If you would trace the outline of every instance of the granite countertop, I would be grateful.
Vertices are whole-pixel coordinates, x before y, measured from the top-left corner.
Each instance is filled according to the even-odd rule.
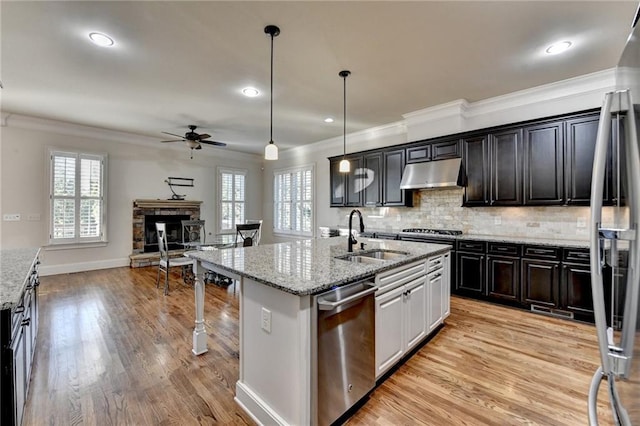
[[[211,251],[190,251],[184,254],[190,257],[216,266],[220,269],[229,271],[292,294],[302,296],[316,293],[361,279],[373,276],[377,273],[448,251],[451,247],[446,245],[384,240],[368,240],[364,252],[376,249],[381,249],[406,252],[406,256],[373,264],[367,263],[356,263],[334,258],[338,256],[347,254],[347,237],[331,237],[305,240],[242,248],[235,248]],[[362,250],[354,249],[355,254]]]
[[[441,239],[450,241],[455,240],[476,240],[494,242],[515,243],[519,244],[540,245],[576,248],[590,248],[590,243],[587,235],[584,240],[578,239],[542,238],[515,236],[502,236],[494,235],[472,234],[464,233],[456,236],[407,232],[372,229],[365,229],[365,232],[370,233],[397,234],[402,235],[423,237],[431,239]]]
[[[39,248],[24,248],[22,249],[14,249],[0,250],[0,310],[13,309],[18,303],[25,289],[28,279],[31,270],[40,250]]]

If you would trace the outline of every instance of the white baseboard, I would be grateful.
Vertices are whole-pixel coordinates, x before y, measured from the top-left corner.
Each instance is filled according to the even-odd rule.
[[[289,425],[286,421],[275,412],[257,395],[249,388],[239,381],[236,384],[236,395],[234,399],[238,404],[254,421],[260,425]]]
[[[103,260],[87,262],[52,265],[47,265],[44,263],[39,266],[39,276],[45,276],[63,274],[80,272],[129,266],[130,262],[128,256],[127,258]]]

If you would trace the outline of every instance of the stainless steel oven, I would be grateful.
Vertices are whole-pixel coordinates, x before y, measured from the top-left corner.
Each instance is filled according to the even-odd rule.
[[[365,280],[334,289],[314,296],[313,301],[314,313],[312,350],[312,385],[315,390],[312,402],[315,425],[330,425],[373,389],[375,385],[375,302],[374,295],[376,288],[372,281]]]

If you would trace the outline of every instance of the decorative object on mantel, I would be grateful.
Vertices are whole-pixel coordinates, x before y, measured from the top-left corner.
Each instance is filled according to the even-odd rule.
[[[191,178],[169,177],[165,181],[169,186],[173,194],[170,200],[184,200],[186,195],[180,195],[175,192],[173,188],[174,186],[185,187],[194,187],[193,180],[195,179]]]
[[[201,143],[224,147],[226,146],[226,143],[209,140],[204,140],[211,137],[211,135],[205,133],[201,134],[196,133],[195,130],[198,127],[195,125],[189,125],[188,127],[191,131],[186,132],[184,136],[179,135],[167,132],[162,132],[162,133],[180,138],[180,139],[161,141],[163,143],[184,141],[191,150],[191,154],[190,158],[193,159],[193,150],[195,149],[199,150],[202,149]]]

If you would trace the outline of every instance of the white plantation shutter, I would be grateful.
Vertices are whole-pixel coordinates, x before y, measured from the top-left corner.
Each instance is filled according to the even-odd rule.
[[[219,176],[220,187],[219,192],[219,203],[220,207],[219,218],[219,226],[220,232],[235,232],[235,225],[245,223],[245,212],[246,170],[219,169]]]
[[[274,232],[308,236],[312,236],[313,224],[312,210],[313,200],[313,166],[309,166],[301,168],[284,170],[275,172],[274,177]]]
[[[106,241],[104,225],[104,212],[105,168],[106,156],[56,151],[51,151],[51,225],[50,240],[51,244]]]

